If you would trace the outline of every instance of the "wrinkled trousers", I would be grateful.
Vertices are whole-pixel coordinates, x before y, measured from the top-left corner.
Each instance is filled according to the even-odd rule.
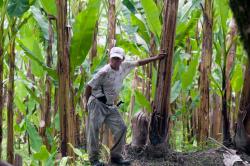
[[[116,107],[110,107],[104,104],[96,99],[91,99],[93,100],[89,101],[87,106],[89,115],[88,115],[87,136],[87,148],[90,162],[91,161],[98,160],[99,158],[99,130],[104,122],[104,124],[105,124],[110,128],[113,135],[114,140],[114,144],[112,148],[110,149],[111,153],[111,158],[117,158],[121,157],[122,148],[125,144],[125,140],[127,128],[121,116]]]

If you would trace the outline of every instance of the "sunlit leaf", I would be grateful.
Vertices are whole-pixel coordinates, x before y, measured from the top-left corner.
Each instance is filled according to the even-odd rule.
[[[29,0],[9,0],[8,6],[7,7],[7,11],[9,15],[13,17],[13,16],[17,16],[17,17],[21,16],[28,10],[30,6],[29,4]]]
[[[90,70],[91,73],[95,73],[102,67],[106,64],[107,64],[108,58],[108,57],[105,53],[101,56],[99,57],[101,58],[95,58],[93,62],[93,65]]]
[[[195,54],[193,59],[191,61],[186,72],[183,72],[181,79],[182,78],[181,82],[182,80],[182,86],[183,90],[187,90],[185,89],[187,88],[193,83],[195,75],[197,71],[199,59],[199,54]]]
[[[38,64],[40,62],[32,60],[31,61],[31,68],[32,74],[33,74],[38,77],[43,77],[45,73],[43,69],[43,67]],[[41,52],[41,48],[38,42],[36,41],[35,41],[31,44],[29,44],[33,46],[32,48],[32,52],[36,59],[40,61],[41,62],[43,62],[43,57]]]
[[[242,66],[241,64],[237,64],[235,67],[235,69],[232,75],[231,83],[233,91],[238,92],[240,92],[241,88],[242,88],[244,79],[243,78]]]
[[[133,26],[137,26],[138,27],[137,32],[145,41],[145,42],[149,44],[150,42],[150,37],[148,32],[144,23],[133,14],[131,14],[131,22]]]
[[[171,90],[170,103],[171,103],[176,100],[176,99],[179,95],[181,90],[181,81],[176,81],[174,85],[173,86],[172,88],[171,86]]]
[[[54,120],[54,126],[57,131],[60,131],[60,119],[58,111],[57,113]]]
[[[60,166],[66,166],[67,165],[68,157],[63,157],[60,162],[59,165]]]
[[[199,10],[194,10],[192,13],[192,17],[187,21],[179,23],[177,27],[176,32],[175,45],[180,45],[180,43],[185,41],[186,37],[195,26],[197,23],[201,15],[201,11]]]
[[[24,85],[23,81],[19,81],[19,80],[15,82],[15,91],[16,97],[17,95],[20,99],[24,99],[27,95],[27,90],[25,88],[25,83]]]
[[[153,66],[152,71],[152,89],[151,94],[153,100],[155,97],[156,86],[157,78],[157,72],[155,68]]]
[[[190,95],[192,99],[192,102],[189,108],[193,110],[198,106],[200,99],[200,93],[195,89],[190,89]]]
[[[54,0],[40,0],[43,7],[46,12],[51,15],[56,16],[57,16],[57,14],[56,1]]]
[[[91,47],[95,26],[99,16],[99,10],[101,2],[102,1],[96,0],[90,0],[86,9],[83,11],[79,13],[73,26],[73,36],[71,41],[70,52],[71,72],[73,72],[74,71],[76,67],[81,65],[85,59]]]
[[[137,43],[133,42],[132,41],[123,39],[121,35],[116,35],[116,45],[123,48],[125,50],[126,54],[129,52],[134,55],[138,55],[141,56],[142,52],[141,54],[140,49],[137,48],[142,48],[138,46]]]
[[[229,7],[228,0],[216,0],[215,3],[217,7],[217,9],[219,13],[220,21],[220,25],[222,26],[224,37],[227,31],[227,20],[229,11]]]
[[[39,151],[42,145],[42,139],[39,134],[35,127],[34,126],[28,119],[27,117],[25,120],[26,121],[27,131],[29,135],[30,140],[32,149],[33,149],[37,152]]]
[[[85,77],[84,75],[81,75],[81,78],[79,87],[77,92],[74,98],[76,99],[74,101],[76,102],[74,104],[76,105],[79,100],[80,97],[83,92],[85,83],[85,79],[84,81]]]
[[[3,4],[3,0],[0,0],[0,8],[1,8]]]
[[[19,44],[22,49],[24,50],[25,54],[26,55],[31,59],[35,61],[36,62],[38,62],[36,63],[44,69],[42,70],[45,70],[48,74],[50,76],[55,80],[58,80],[58,76],[56,70],[53,69],[47,66],[36,57],[28,48],[23,45],[21,41],[18,41]]]
[[[34,154],[33,157],[38,160],[47,160],[49,158],[50,154],[47,149],[45,145],[42,145],[40,151]]]
[[[17,96],[15,96],[14,102],[16,105],[19,111],[23,113],[24,114],[26,114],[26,107],[23,101]]]
[[[144,74],[143,72],[139,70],[138,72],[137,70],[137,76],[142,79],[145,80],[149,79],[148,78],[146,74],[145,76],[145,72]]]
[[[183,67],[182,63],[182,59],[179,57],[182,55],[180,51],[180,49],[177,49],[174,54],[173,61],[173,67],[174,65],[173,70],[174,68],[171,80],[172,83],[171,84],[180,79],[179,77],[179,73],[182,73],[185,68]]]
[[[49,39],[48,28],[48,23],[44,17],[39,9],[33,6],[31,7],[31,11],[34,17],[41,29],[43,33],[44,38],[47,40]]]
[[[42,55],[43,50],[40,43],[38,36],[38,35],[40,36],[42,32],[42,31],[36,29],[35,26],[37,27],[37,23],[36,23],[35,19],[33,19],[29,21],[28,22],[20,31],[21,34],[20,39],[17,39],[17,42],[22,44],[19,44],[20,47],[25,46],[25,47],[35,58],[41,62],[43,62],[44,61],[43,54]],[[42,77],[45,75],[45,71],[38,63],[38,62],[31,59],[30,63],[31,65],[31,73],[38,77]],[[32,34],[34,35],[29,35]]]
[[[73,145],[69,143],[68,143],[73,150],[75,154],[81,157],[83,156],[83,154],[80,150],[80,149],[73,147]]]
[[[17,132],[22,132],[22,130],[18,124],[15,124],[14,127],[14,131]]]
[[[49,166],[54,165],[55,157],[57,153],[57,151],[53,152],[55,153],[52,153],[46,161],[45,164],[45,166]]]
[[[209,79],[211,82],[211,88],[212,88],[216,91],[218,95],[222,95],[223,91],[222,93],[221,85],[222,79],[220,75],[217,74],[219,73],[214,72],[208,75]]]
[[[84,153],[82,157],[83,160],[88,160],[89,158],[89,157],[88,153]]]
[[[36,102],[36,99],[35,99],[31,96],[27,103],[25,103],[26,107],[28,108],[29,112],[34,110],[37,104],[39,104],[37,100]]]
[[[221,61],[222,57],[221,59],[222,55],[221,48],[219,44],[219,43],[214,41],[213,44],[216,50],[216,54],[215,61],[221,68],[222,66],[222,62]]]
[[[160,13],[154,1],[152,0],[141,0],[142,5],[145,12],[146,17],[146,21],[151,31],[157,36],[159,42],[161,31],[161,23],[159,19]]]
[[[191,0],[193,1],[188,1],[185,3],[185,1],[181,1],[184,3],[186,4],[180,4],[179,5],[178,14],[181,15],[180,22],[185,22],[188,18],[193,11],[194,10],[195,10],[200,7],[200,5],[202,2],[202,0]]]
[[[23,112],[21,113],[26,114],[26,107],[24,101],[24,100],[27,95],[27,89],[26,91],[25,86],[22,81],[16,81],[15,86],[15,92],[14,101],[20,112]]]
[[[25,86],[26,90],[28,91],[32,98],[40,104],[42,103],[41,100],[32,89],[27,86]]]
[[[141,106],[141,107],[145,107],[148,112],[152,112],[151,105],[150,103],[142,93],[137,90],[135,90],[135,95],[136,101],[138,101]]]

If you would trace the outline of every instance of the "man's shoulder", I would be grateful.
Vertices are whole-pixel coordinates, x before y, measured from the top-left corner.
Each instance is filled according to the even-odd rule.
[[[126,68],[126,67],[135,66],[138,64],[138,61],[134,60],[126,60],[128,61],[124,61],[121,65]]]
[[[109,66],[107,65],[104,66],[96,73],[101,76],[105,76],[109,71]]]

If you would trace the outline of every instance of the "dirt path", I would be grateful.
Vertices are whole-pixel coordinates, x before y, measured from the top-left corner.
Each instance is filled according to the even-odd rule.
[[[147,147],[143,149],[141,148],[133,148],[128,145],[127,144],[124,154],[125,158],[133,160],[132,165],[133,166],[222,166],[224,165],[223,160],[223,154],[226,151],[222,148],[216,149],[211,149],[207,151],[194,152],[188,153],[182,153],[170,151],[166,150],[161,147],[147,148]],[[245,161],[248,161],[250,164],[250,156],[249,156],[245,154],[240,154],[241,158]],[[243,166],[242,162],[238,162],[233,165],[237,166]]]

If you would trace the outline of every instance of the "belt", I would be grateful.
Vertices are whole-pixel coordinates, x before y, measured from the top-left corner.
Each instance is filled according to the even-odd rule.
[[[105,101],[101,99],[106,96],[99,97],[95,97],[94,95],[91,95],[99,101],[108,106],[112,106],[115,104],[108,104],[104,102]],[[125,102],[121,101],[119,101],[117,105],[116,106],[118,107]]]
[[[113,104],[107,104],[106,101],[105,103],[103,98],[106,96],[97,97],[93,95],[92,94],[93,97],[104,104],[108,106],[113,106]]]

